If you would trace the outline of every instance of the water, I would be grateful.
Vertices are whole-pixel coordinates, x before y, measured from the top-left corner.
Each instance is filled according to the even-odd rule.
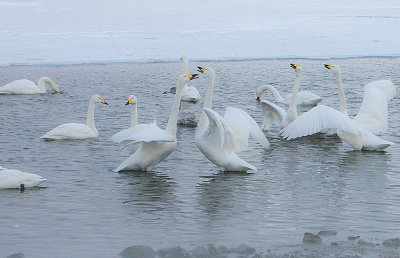
[[[79,65],[73,66],[16,66],[0,68],[0,85],[16,79],[27,78],[37,81],[41,76],[48,76],[58,83],[64,94],[51,93],[32,96],[0,96],[0,165],[38,174],[48,179],[43,188],[21,191],[15,190],[2,190],[0,194],[0,257],[21,251],[28,257],[117,257],[119,252],[131,245],[147,244],[156,249],[179,245],[187,249],[210,243],[232,247],[245,243],[262,251],[272,248],[285,249],[302,243],[303,233],[329,229],[338,231],[338,235],[330,238],[326,243],[358,235],[366,240],[380,243],[384,239],[398,237],[400,206],[399,144],[392,146],[385,152],[358,152],[343,144],[338,138],[320,136],[288,141],[279,139],[277,127],[267,134],[272,146],[266,151],[252,141],[249,150],[239,155],[259,169],[253,173],[233,173],[221,172],[198,151],[194,143],[194,130],[190,128],[178,128],[178,149],[152,172],[116,173],[112,171],[129,155],[129,151],[109,141],[111,135],[130,126],[130,109],[124,105],[129,95],[134,93],[138,99],[140,122],[150,122],[156,119],[161,128],[165,127],[172,103],[172,96],[161,94],[175,84],[181,67],[181,63],[151,63],[142,64]],[[226,106],[240,107],[248,112],[261,124],[262,118],[261,108],[255,99],[255,88],[266,83],[274,84],[281,92],[289,93],[294,82],[294,73],[288,63],[297,62],[303,66],[302,90],[310,90],[322,96],[324,104],[338,107],[336,83],[332,74],[322,66],[325,62],[341,65],[350,115],[356,114],[362,98],[363,85],[373,80],[391,78],[396,85],[400,85],[399,59],[379,58],[329,60],[270,60],[204,63],[189,63],[189,71],[195,72],[197,65],[213,67],[217,74],[213,108],[221,114]],[[88,102],[93,93],[99,93],[110,105],[96,105],[95,122],[101,136],[91,140],[48,142],[40,140],[40,136],[63,122],[85,122]],[[399,100],[397,96],[389,105],[389,133],[382,137],[397,143],[400,135]],[[206,78],[202,77],[193,83],[204,97]]]

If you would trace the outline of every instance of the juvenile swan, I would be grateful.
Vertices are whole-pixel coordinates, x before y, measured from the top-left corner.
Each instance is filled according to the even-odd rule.
[[[96,103],[100,103],[108,105],[97,93],[91,97],[89,104],[87,116],[87,120],[86,124],[80,123],[69,123],[63,124],[53,129],[41,137],[41,139],[50,140],[63,140],[82,139],[98,137],[99,135],[98,131],[95,126],[94,119],[94,111]]]
[[[35,94],[46,93],[46,89],[45,84],[48,83],[51,88],[58,93],[60,93],[60,90],[57,84],[52,80],[48,77],[43,77],[41,78],[40,78],[37,85],[33,82],[29,80],[25,79],[16,80],[12,82],[1,87],[0,88],[0,94]]]

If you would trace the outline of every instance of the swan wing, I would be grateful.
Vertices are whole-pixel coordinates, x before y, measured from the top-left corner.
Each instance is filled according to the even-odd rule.
[[[284,109],[280,107],[275,104],[265,100],[261,101],[263,113],[263,122],[266,130],[270,130],[269,129],[274,123],[280,125],[286,118],[286,113]]]
[[[389,80],[378,80],[365,85],[364,91],[364,95],[362,103],[358,113],[353,119],[362,125],[366,129],[373,133],[383,132],[387,132],[388,122],[388,102],[395,96],[396,92],[396,88],[394,84]]]
[[[41,139],[82,139],[91,137],[95,137],[95,135],[93,131],[85,124],[79,123],[67,123],[59,126],[53,129],[41,137]]]
[[[196,87],[189,85],[187,85],[184,89],[182,94],[182,98],[181,98],[183,101],[196,102],[200,100],[200,95]]]
[[[298,94],[298,100],[297,105],[315,105],[319,103],[322,99],[320,96],[310,91],[299,91]],[[285,99],[289,104],[293,94],[293,93],[289,93],[291,94],[286,95]]]
[[[239,151],[244,150],[248,148],[248,139],[250,135],[259,143],[265,148],[269,148],[269,143],[264,134],[254,119],[246,112],[238,108],[228,107],[226,110],[224,117],[225,122],[229,125],[233,133],[235,140],[236,146],[234,151]]]
[[[233,151],[235,148],[235,139],[232,131],[230,127],[222,117],[216,112],[212,110],[207,108],[203,108],[203,109],[207,115],[209,120],[209,124],[207,129],[205,133],[205,137],[209,138],[212,137],[215,142],[218,142],[220,147],[223,148],[228,151]]]
[[[128,137],[139,132],[143,130],[147,130],[147,129],[152,127],[156,125],[155,121],[151,124],[140,124],[136,126],[123,130],[113,135],[110,140],[115,143],[125,144],[130,141],[126,139],[128,138]]]
[[[295,120],[285,127],[281,132],[283,138],[287,138],[288,140],[296,138],[314,134],[328,129],[334,129],[343,131],[352,134],[356,135],[360,134],[361,129],[360,126],[346,115],[345,114],[327,106],[323,105],[319,105],[306,112],[301,115]]]
[[[138,130],[134,133],[125,138],[125,141],[129,142],[132,144],[146,143],[155,142],[173,142],[177,139],[175,137],[163,130],[153,123],[154,124],[148,124],[144,127],[141,128],[141,130]]]

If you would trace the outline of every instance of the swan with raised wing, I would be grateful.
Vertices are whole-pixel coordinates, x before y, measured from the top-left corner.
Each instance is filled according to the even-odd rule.
[[[55,92],[60,93],[60,91],[59,87],[53,80],[48,77],[41,77],[38,82],[38,84],[36,84],[30,80],[24,79],[16,80],[12,82],[0,87],[0,94],[35,94],[46,93],[46,89],[45,84],[48,83],[49,85]]]
[[[98,137],[99,135],[98,131],[95,126],[94,119],[94,111],[96,103],[100,103],[108,105],[98,94],[94,94],[91,98],[88,109],[87,118],[86,124],[80,123],[69,123],[63,124],[53,129],[47,133],[42,136],[41,139],[50,140],[65,140],[82,139]]]
[[[346,100],[341,77],[341,70],[339,66],[335,65],[325,65],[326,68],[331,70],[337,78],[340,103],[339,111],[330,107],[323,105],[319,105],[304,113],[281,131],[284,138],[292,139],[317,133],[322,131],[331,129],[336,130],[338,136],[344,141],[356,150],[382,150],[392,145],[394,143],[381,139],[374,134],[387,131],[388,109],[388,102],[396,95],[396,86],[389,80],[381,80],[368,83],[364,88],[364,97],[357,115],[351,119],[347,112]]]
[[[205,74],[207,78],[207,86],[203,109],[198,126],[195,133],[195,143],[204,156],[222,170],[231,171],[241,171],[256,170],[256,167],[241,159],[236,153],[248,148],[248,139],[250,135],[265,148],[269,148],[269,143],[265,136],[258,125],[250,115],[241,109],[231,107],[227,107],[223,118],[216,112],[211,109],[215,79],[215,71],[211,68],[206,68],[198,67],[200,72]]]
[[[130,144],[142,144],[137,151],[136,151],[118,166],[114,171],[118,172],[125,170],[136,170],[147,171],[152,170],[154,166],[166,159],[176,148],[177,143],[176,138],[177,126],[177,122],[183,89],[189,81],[197,78],[197,74],[183,74],[178,77],[177,89],[171,113],[165,130],[163,130],[154,124],[150,124],[146,130],[141,130],[138,132],[127,137],[127,141],[131,141]]]

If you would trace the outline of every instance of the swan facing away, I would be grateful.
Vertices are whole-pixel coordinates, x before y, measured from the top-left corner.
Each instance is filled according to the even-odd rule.
[[[264,91],[269,90],[273,95],[276,102],[281,103],[289,104],[292,98],[293,93],[291,93],[285,96],[285,98],[282,97],[279,92],[274,86],[270,85],[265,85],[267,86],[261,86],[257,88],[256,93],[256,99],[261,102],[261,97],[264,92]],[[308,91],[299,91],[298,94],[298,98],[297,105],[310,106],[314,106],[318,104],[322,99],[320,96],[312,92]]]
[[[60,93],[60,90],[57,84],[52,80],[48,77],[44,77],[40,78],[37,85],[33,82],[29,80],[25,79],[16,80],[12,82],[0,87],[0,94],[35,94],[46,93],[46,89],[45,84],[48,83],[49,85],[55,92]]]
[[[47,180],[38,175],[24,172],[18,170],[12,169],[7,169],[0,166],[0,189],[7,189],[18,188],[22,190],[26,188],[33,187],[37,187],[43,182]]]
[[[152,124],[138,124],[138,115],[137,104],[137,100],[136,96],[132,94],[132,95],[129,96],[128,100],[125,105],[130,105],[131,107],[131,120],[130,127],[119,132],[115,134],[111,137],[111,141],[117,143],[124,145],[125,145],[132,141],[127,139],[129,136],[142,130],[146,130],[152,126],[154,125]],[[154,124],[155,126],[155,121]]]
[[[178,77],[177,89],[171,113],[165,130],[160,129],[157,125],[151,124],[145,129],[130,135],[126,140],[131,142],[129,144],[137,144],[141,145],[137,151],[136,151],[118,166],[114,171],[134,170],[149,171],[156,165],[167,158],[176,148],[177,143],[176,138],[177,126],[177,122],[182,94],[183,89],[189,81],[197,78],[198,74],[183,74]]]
[[[200,99],[200,95],[196,87],[195,87],[191,85],[187,85],[184,89],[183,91],[181,100],[184,101],[195,103],[197,103]],[[183,72],[184,74],[188,74],[188,57],[185,55],[184,54],[181,58],[182,62],[183,60],[184,67]]]
[[[296,75],[295,78],[295,84],[293,90],[292,97],[290,101],[289,106],[287,111],[275,104],[271,102],[264,100],[261,101],[263,113],[263,124],[265,130],[269,130],[272,124],[277,124],[281,129],[285,127],[297,118],[297,105],[302,69],[298,64],[289,64],[294,70]]]
[[[211,68],[205,68],[199,67],[199,71],[205,74],[208,80],[203,111],[197,128],[195,134],[195,143],[204,156],[222,170],[231,171],[239,171],[258,170],[254,166],[241,159],[236,153],[248,148],[248,139],[250,135],[265,148],[269,148],[269,143],[265,136],[257,124],[251,116],[243,110],[231,107],[227,108],[223,117],[211,109],[214,85],[215,81],[215,71]]]
[[[94,111],[96,103],[100,103],[108,105],[97,93],[91,97],[89,104],[87,116],[87,120],[86,124],[80,123],[69,123],[63,124],[53,129],[47,133],[42,136],[41,139],[50,140],[65,140],[82,139],[98,137],[99,133],[95,126],[94,119]]]
[[[338,136],[345,142],[356,150],[382,150],[392,145],[394,143],[381,139],[374,134],[387,131],[388,109],[388,102],[396,95],[396,86],[389,80],[381,80],[368,83],[364,88],[364,97],[357,115],[351,119],[347,114],[346,101],[341,79],[341,72],[340,67],[332,65],[325,65],[326,68],[332,70],[338,80],[338,84],[340,103],[340,111],[324,105],[319,105],[304,113],[281,131],[284,138],[292,139],[317,133],[322,131],[331,129],[336,130]]]

